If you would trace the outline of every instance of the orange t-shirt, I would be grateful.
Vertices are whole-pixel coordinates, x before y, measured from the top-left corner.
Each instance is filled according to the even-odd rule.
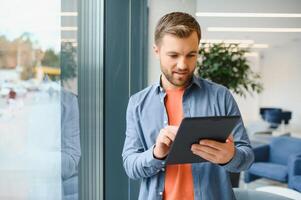
[[[191,164],[179,164],[177,165],[167,165],[166,170],[165,178],[164,193],[163,200],[194,200],[194,192],[192,172]],[[166,93],[165,105],[166,107],[169,121],[169,125],[179,126],[183,117],[183,111],[182,102],[184,91],[184,89],[179,89],[177,90],[167,90]]]

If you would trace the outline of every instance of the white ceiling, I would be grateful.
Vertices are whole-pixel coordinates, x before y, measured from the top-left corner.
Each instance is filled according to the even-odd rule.
[[[253,40],[257,43],[264,44],[268,44],[271,48],[278,47],[282,47],[291,43],[301,42],[301,33],[277,33],[231,32],[208,32],[207,27],[241,27],[264,28],[301,28],[301,18],[252,18],[230,17],[196,17],[201,26],[204,39],[244,39]],[[197,0],[196,12],[212,12],[259,13],[301,13],[301,0],[247,0]]]

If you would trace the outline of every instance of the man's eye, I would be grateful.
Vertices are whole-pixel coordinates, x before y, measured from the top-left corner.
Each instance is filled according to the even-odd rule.
[[[195,57],[197,55],[193,54],[191,54],[187,56],[189,57],[192,58],[190,57]]]
[[[177,55],[168,55],[172,58],[177,58]]]

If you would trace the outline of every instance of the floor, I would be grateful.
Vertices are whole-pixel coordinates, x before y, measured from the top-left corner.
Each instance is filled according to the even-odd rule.
[[[266,179],[263,178],[259,179],[247,184],[245,182],[244,184],[243,177],[243,173],[241,177],[240,175],[240,178],[239,187],[245,189],[254,189],[265,186],[277,186],[287,188],[287,184],[284,184],[279,182]]]

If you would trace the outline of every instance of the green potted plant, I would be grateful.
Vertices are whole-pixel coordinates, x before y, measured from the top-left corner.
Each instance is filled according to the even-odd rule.
[[[253,92],[260,93],[263,89],[262,83],[260,81],[260,75],[251,70],[245,55],[249,50],[245,48],[240,48],[238,44],[233,44],[217,43],[211,44],[205,43],[201,43],[199,51],[200,59],[197,64],[197,74],[201,77],[207,79],[225,86],[230,90],[239,95],[245,97],[247,93],[252,94]]]

